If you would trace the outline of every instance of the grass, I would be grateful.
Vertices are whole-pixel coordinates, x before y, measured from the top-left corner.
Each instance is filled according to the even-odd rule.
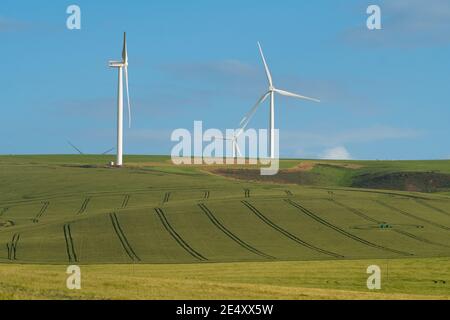
[[[111,156],[1,156],[0,161],[0,298],[215,298],[219,299],[256,298],[408,298],[417,297],[448,298],[450,243],[450,198],[445,194],[347,188],[356,176],[365,173],[393,172],[422,170],[448,172],[447,161],[420,162],[351,162],[333,161],[314,163],[308,171],[314,174],[311,186],[275,182],[265,183],[231,179],[207,171],[201,166],[172,166],[168,157],[132,156],[126,158],[129,167],[118,169],[105,167]],[[369,262],[386,268],[386,282],[381,292],[367,292],[365,269]],[[61,281],[65,278],[64,267],[70,264],[83,264],[83,291],[68,292]],[[281,162],[281,167],[291,170],[304,161],[286,160]]]
[[[81,290],[68,290],[65,285],[66,279],[65,266],[45,265],[0,265],[0,299],[193,299],[450,299],[449,291],[450,269],[441,267],[449,264],[449,258],[426,259],[327,261],[205,264],[145,265],[91,265],[81,266]],[[374,264],[379,265],[382,271],[382,288],[378,291],[371,291],[366,288],[367,267]]]

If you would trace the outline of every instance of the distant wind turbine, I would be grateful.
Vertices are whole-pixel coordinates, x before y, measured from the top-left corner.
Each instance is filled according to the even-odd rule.
[[[73,143],[68,140],[67,139],[67,143],[75,150],[81,155],[85,155],[85,153],[79,148],[73,144]],[[114,146],[113,148],[111,148],[101,153],[103,155],[105,155],[113,151],[114,150],[115,150]]]
[[[69,141],[67,141],[68,144],[81,155],[84,155],[84,153],[77,147]]]
[[[251,119],[249,117],[249,119],[243,122],[241,122],[241,127],[234,132],[232,136],[228,136],[223,138],[219,138],[222,140],[231,141],[232,145],[232,157],[234,158],[238,157],[242,157],[242,154],[238,143],[238,139],[242,134],[245,130]]]
[[[237,141],[240,135],[243,133],[244,129],[245,128],[241,128],[234,132],[232,136],[228,136],[219,138],[218,139],[227,141],[231,141],[232,147],[232,155],[233,159],[237,157],[241,157],[243,155],[242,154]]]
[[[115,148],[111,148],[107,150],[102,153],[102,155],[105,155],[115,150]]]
[[[128,123],[131,128],[131,108],[129,95],[128,74],[128,59],[126,39],[126,33],[124,33],[123,45],[122,56],[122,61],[109,61],[109,67],[116,68],[118,69],[118,96],[117,102],[118,106],[117,121],[117,156],[115,166],[123,166],[123,72],[125,75],[125,83],[127,99],[128,107]]]
[[[242,132],[244,132],[240,130],[236,133],[235,133],[230,137],[226,137],[222,139],[224,140],[231,141],[232,145],[232,157],[234,158],[243,156],[242,155],[242,154],[238,144],[237,140]]]
[[[310,98],[305,96],[278,89],[274,87],[272,77],[261,47],[260,43],[258,42],[259,51],[263,62],[269,86],[268,90],[257,102],[253,107],[245,116],[241,121],[241,125],[249,121],[256,111],[261,104],[270,96],[270,111],[269,134],[270,138],[269,143],[270,158],[275,158],[275,121],[274,117],[275,99],[275,93],[285,96],[317,102],[320,102],[320,100],[314,98]]]

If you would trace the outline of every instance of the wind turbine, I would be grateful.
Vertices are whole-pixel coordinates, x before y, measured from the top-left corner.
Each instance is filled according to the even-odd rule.
[[[251,119],[251,117],[246,120],[241,121],[240,126],[241,124],[241,127],[235,131],[231,137],[220,138],[223,140],[230,141],[232,142],[232,155],[233,159],[237,157],[241,157],[242,155],[239,145],[237,141],[239,137],[245,130],[249,123]]]
[[[75,150],[81,155],[85,155],[84,154],[81,150],[68,140],[67,139],[67,143]]]
[[[107,150],[103,152],[102,151],[102,155],[106,155],[115,150],[115,148],[111,148]]]
[[[244,132],[245,128],[246,125],[235,131],[231,137],[228,136],[223,138],[219,138],[222,140],[229,141],[231,141],[232,145],[232,158],[241,157],[242,155],[241,151],[238,144],[237,140],[242,133]]]
[[[237,140],[242,132],[243,131],[238,131],[238,134],[234,133],[232,137],[225,137],[224,140],[231,141],[232,145],[232,158],[235,159],[236,157],[240,157],[242,156]]]
[[[126,33],[124,32],[123,46],[122,55],[122,61],[109,61],[109,67],[118,69],[118,91],[117,102],[118,106],[117,121],[117,156],[115,166],[123,166],[123,72],[125,75],[125,83],[127,99],[128,107],[128,123],[131,128],[131,110],[129,94],[128,77],[128,60],[126,38]]]
[[[85,155],[85,154],[81,149],[74,145],[71,141],[67,140],[67,142],[75,151],[81,155]],[[101,153],[101,155],[105,155],[113,151],[114,150],[115,150],[114,146],[113,148],[111,148]]]
[[[270,107],[269,134],[270,138],[269,143],[270,158],[275,158],[275,121],[274,117],[275,99],[275,93],[285,96],[306,100],[317,102],[320,102],[320,100],[313,98],[311,98],[297,94],[275,88],[273,84],[273,80],[268,66],[261,46],[259,42],[257,42],[259,50],[265,70],[269,86],[268,91],[262,95],[262,96],[253,107],[245,116],[241,121],[241,125],[249,121],[256,111],[261,104],[270,96]]]

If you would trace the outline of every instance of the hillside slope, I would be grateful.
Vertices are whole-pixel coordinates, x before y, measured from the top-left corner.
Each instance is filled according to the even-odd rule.
[[[202,171],[204,167],[174,167],[165,157],[129,157],[129,167],[118,169],[105,167],[106,157],[72,156],[0,157],[1,180],[0,191],[0,262],[67,264],[75,262],[85,264],[114,263],[192,263],[249,261],[326,260],[423,257],[450,257],[450,200],[444,196],[408,192],[376,191],[333,187],[323,188],[275,183],[270,184],[229,179]],[[317,166],[317,170],[369,170],[362,164],[328,164]],[[323,179],[331,179],[334,175],[322,173]]]

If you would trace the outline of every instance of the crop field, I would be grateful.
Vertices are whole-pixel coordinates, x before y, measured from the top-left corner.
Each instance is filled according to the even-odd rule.
[[[164,266],[165,271],[185,265],[200,270],[206,266],[246,266],[257,265],[277,268],[277,263],[316,262],[331,266],[335,263],[388,260],[397,261],[436,261],[442,269],[450,270],[450,200],[445,182],[450,170],[450,162],[410,163],[357,162],[353,163],[288,160],[282,162],[282,175],[300,175],[297,181],[260,181],[248,178],[253,169],[219,167],[211,169],[197,166],[172,166],[168,158],[136,156],[125,159],[130,165],[120,169],[105,167],[109,156],[2,156],[0,162],[0,275],[13,268],[34,268],[74,264],[110,268],[123,264]],[[406,175],[409,186],[402,191],[398,183],[390,190],[373,187],[375,178],[399,173]],[[436,291],[418,288],[408,293],[444,295],[450,281],[448,273],[443,273]],[[441,174],[440,185],[418,180],[417,172]],[[361,186],[365,175],[373,189],[357,188],[352,185],[356,180]],[[301,174],[308,174],[313,183],[304,185]],[[407,191],[431,187],[433,192],[419,192]],[[330,282],[328,289],[340,289]],[[314,283],[307,283],[307,287],[314,288]],[[385,188],[386,179],[379,184]],[[238,297],[224,293],[224,297]],[[240,170],[246,174],[238,177]],[[269,285],[265,279],[260,284]],[[303,287],[297,280],[295,286]],[[7,288],[7,280],[1,280]]]

